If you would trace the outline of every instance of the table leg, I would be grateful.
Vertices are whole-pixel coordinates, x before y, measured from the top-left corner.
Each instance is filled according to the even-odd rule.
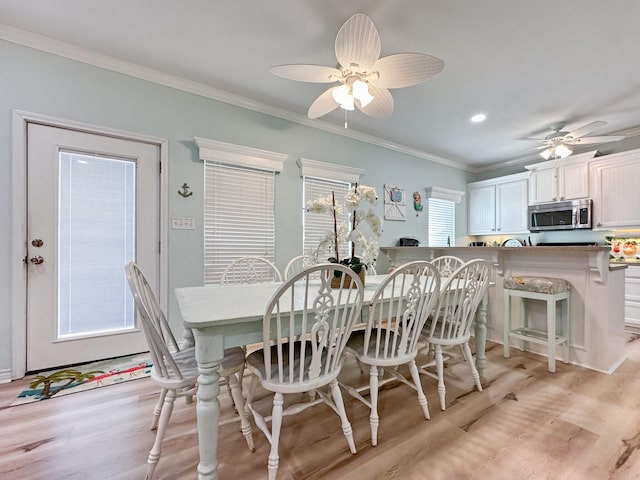
[[[486,346],[487,328],[486,326],[487,322],[486,313],[487,315],[488,291],[482,298],[477,310],[474,324],[475,334],[476,356],[476,368],[482,376],[486,363],[486,357],[485,352]]]
[[[194,347],[195,345],[195,341],[193,333],[191,329],[189,328],[184,328],[183,331],[183,335],[184,341],[182,349],[183,348],[187,348]]]
[[[196,359],[198,363],[197,416],[197,423],[200,460],[197,468],[198,480],[217,480],[217,451],[218,427],[220,406],[218,396],[220,391],[219,384],[219,374],[220,366],[224,353],[222,337],[211,336],[194,328],[196,351]]]

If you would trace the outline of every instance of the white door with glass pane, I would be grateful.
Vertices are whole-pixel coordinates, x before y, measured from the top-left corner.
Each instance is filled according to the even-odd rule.
[[[136,260],[153,285],[157,285],[159,261],[159,149],[157,145],[29,123],[27,133],[27,266],[27,372],[146,351],[147,347],[143,334],[136,323],[133,300],[127,286],[124,267],[127,262]]]

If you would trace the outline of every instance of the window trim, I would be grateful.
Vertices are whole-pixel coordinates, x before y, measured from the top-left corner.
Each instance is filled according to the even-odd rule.
[[[299,158],[296,162],[300,171],[300,177],[306,176],[329,180],[338,181],[354,184],[359,183],[360,177],[364,172],[363,169],[313,160],[304,158]]]
[[[278,173],[282,172],[284,166],[284,162],[289,155],[285,154],[258,149],[251,147],[241,146],[203,138],[194,136],[194,140],[199,149],[199,157],[201,160],[263,170],[272,171]]]
[[[460,203],[465,192],[436,186],[426,187],[426,198],[435,198],[443,200],[450,200],[456,203]]]

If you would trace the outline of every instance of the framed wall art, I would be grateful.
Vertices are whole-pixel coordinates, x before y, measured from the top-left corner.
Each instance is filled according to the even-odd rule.
[[[385,220],[398,220],[402,221],[406,219],[406,201],[405,188],[396,186],[386,185],[384,187],[384,216]]]

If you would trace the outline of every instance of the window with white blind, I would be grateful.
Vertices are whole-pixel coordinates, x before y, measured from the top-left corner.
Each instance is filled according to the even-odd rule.
[[[434,198],[429,198],[427,206],[428,214],[428,246],[432,247],[441,246],[446,246],[455,244],[455,204],[453,201]]]
[[[200,149],[200,157],[205,161],[204,212],[204,285],[219,284],[222,274],[229,263],[241,257],[250,256],[262,257],[272,262],[275,262],[275,174],[283,169],[284,155],[197,138],[196,142]]]
[[[313,255],[322,240],[334,230],[332,215],[306,212],[305,208],[308,201],[334,194],[337,202],[344,203],[344,197],[353,184],[357,183],[363,170],[351,167],[301,158],[297,161],[303,181],[303,252],[307,255]],[[349,255],[349,246],[348,241],[339,246],[340,257],[343,258]],[[318,259],[323,260],[336,255],[332,252],[320,252]],[[336,220],[340,223],[348,220],[349,212],[344,212]]]
[[[427,190],[427,208],[428,222],[427,226],[428,246],[435,247],[455,245],[455,204],[460,202],[464,192],[436,187],[429,187]]]
[[[328,233],[333,232],[334,225],[332,215],[323,213],[312,213],[305,210],[303,220],[303,248],[304,254],[313,256],[322,240],[326,237]],[[337,202],[342,203],[345,196],[351,188],[351,184],[343,182],[317,178],[306,176],[303,179],[303,210],[308,201],[334,194]],[[340,258],[346,258],[349,254],[349,243],[345,241],[339,245]],[[336,256],[332,251],[330,252],[319,252],[318,259],[323,261],[330,257]],[[349,212],[345,211],[336,218],[338,224],[342,222],[348,222]]]

